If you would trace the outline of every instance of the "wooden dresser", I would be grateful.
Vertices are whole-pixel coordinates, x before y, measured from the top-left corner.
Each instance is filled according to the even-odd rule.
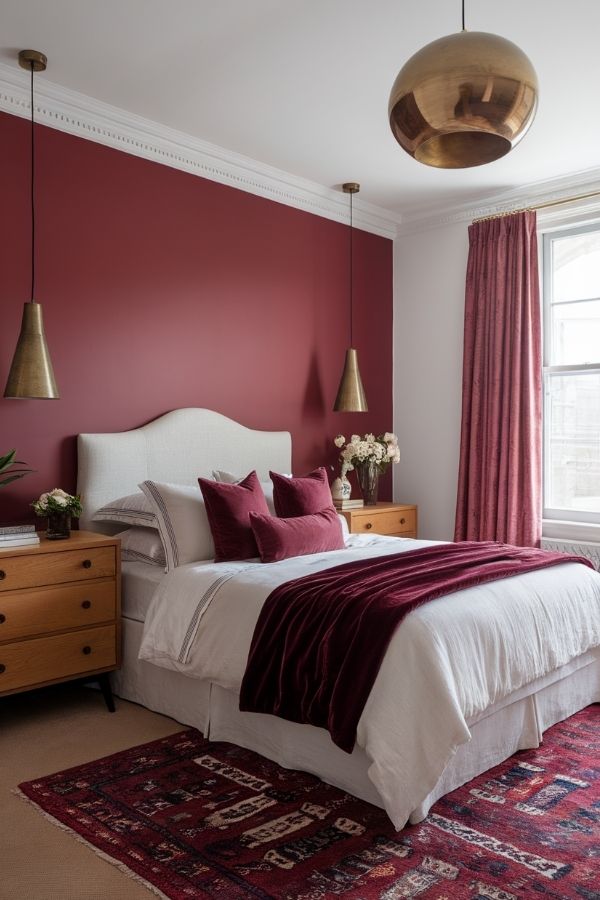
[[[0,696],[77,678],[99,681],[109,709],[114,710],[107,673],[120,666],[120,542],[114,538],[81,531],[72,533],[68,540],[49,541],[43,536],[39,546],[0,550]]]
[[[383,535],[411,538],[417,538],[417,506],[413,505],[379,502],[374,506],[365,506],[347,510],[338,510],[346,519],[350,533],[375,533]]]

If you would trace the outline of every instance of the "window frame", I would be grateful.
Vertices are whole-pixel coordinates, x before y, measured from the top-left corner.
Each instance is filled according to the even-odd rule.
[[[583,224],[566,224],[541,233],[542,276],[542,292],[543,355],[542,378],[543,404],[542,411],[543,434],[542,473],[542,519],[550,521],[568,521],[579,524],[600,526],[600,512],[593,512],[568,508],[546,506],[546,498],[549,493],[549,471],[550,437],[549,432],[550,418],[547,412],[549,393],[549,381],[553,374],[570,373],[575,374],[600,373],[600,361],[588,364],[562,365],[550,365],[550,355],[552,342],[551,333],[552,326],[551,309],[553,302],[553,280],[552,276],[553,244],[555,240],[592,232],[600,232],[600,221],[597,220]],[[600,298],[581,298],[581,300],[563,302],[576,303]]]

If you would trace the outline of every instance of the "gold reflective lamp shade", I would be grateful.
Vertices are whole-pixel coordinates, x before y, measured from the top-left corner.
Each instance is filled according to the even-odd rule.
[[[402,148],[417,161],[430,166],[449,169],[478,166],[497,160],[509,153],[527,132],[535,116],[538,99],[538,83],[536,73],[528,57],[512,42],[495,34],[465,31],[464,0],[462,0],[462,31],[439,39],[425,46],[407,61],[396,78],[389,98],[389,121],[394,136]]]
[[[350,194],[350,251],[349,255],[350,261],[350,346],[346,351],[343,371],[333,409],[339,412],[368,412],[368,407],[358,365],[357,351],[352,347],[353,337],[353,205],[352,200],[354,194],[360,190],[360,184],[353,182],[343,184],[343,192]]]
[[[45,71],[47,62],[45,55],[35,50],[24,50],[19,53],[19,65],[31,72],[30,100],[31,104],[31,276],[31,300],[24,305],[21,329],[3,397],[16,399],[25,398],[58,399],[59,395],[45,336],[41,305],[34,300],[35,277],[35,215],[34,198],[35,146],[33,82],[34,72]]]

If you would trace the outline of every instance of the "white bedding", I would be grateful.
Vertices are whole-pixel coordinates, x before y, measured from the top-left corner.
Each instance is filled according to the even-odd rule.
[[[484,716],[486,709],[531,682],[572,661],[575,668],[585,651],[600,646],[600,574],[582,565],[568,563],[454,593],[426,604],[408,615],[393,637],[358,726],[357,741],[371,762],[369,774],[395,827],[400,829],[433,788],[456,748],[470,740],[469,724]],[[140,658],[196,678],[207,679],[235,692],[239,689],[256,620],[266,598],[277,585],[297,577],[359,558],[368,558],[425,546],[432,543],[375,536],[350,536],[345,550],[297,558],[266,566],[256,561],[220,564],[188,564],[167,575],[158,586],[146,619]]]
[[[123,617],[142,623],[144,622],[157,586],[165,576],[164,567],[149,564],[144,562],[134,561],[123,561],[121,566],[122,586],[122,600],[121,609]]]

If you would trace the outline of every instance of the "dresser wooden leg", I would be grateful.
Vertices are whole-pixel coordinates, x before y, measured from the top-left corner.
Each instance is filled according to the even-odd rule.
[[[109,712],[115,712],[115,705],[108,673],[104,673],[98,676],[98,682],[104,699]]]

